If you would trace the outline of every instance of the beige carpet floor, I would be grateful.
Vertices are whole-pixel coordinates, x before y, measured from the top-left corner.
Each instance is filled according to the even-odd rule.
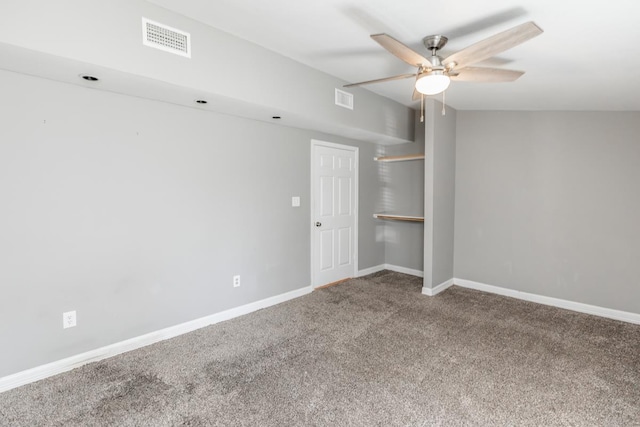
[[[420,295],[421,279],[386,271],[340,284],[285,303],[84,367],[0,394],[0,426],[428,426],[432,425],[523,426],[640,426],[640,326],[600,318],[453,286],[434,298]]]

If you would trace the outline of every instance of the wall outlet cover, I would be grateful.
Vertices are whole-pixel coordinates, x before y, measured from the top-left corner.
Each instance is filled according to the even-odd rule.
[[[292,207],[300,207],[300,197],[298,196],[293,196],[292,199],[291,203]]]
[[[76,311],[74,310],[75,311],[64,312],[63,315],[63,328],[67,329],[65,328],[75,327],[77,323],[76,318]]]

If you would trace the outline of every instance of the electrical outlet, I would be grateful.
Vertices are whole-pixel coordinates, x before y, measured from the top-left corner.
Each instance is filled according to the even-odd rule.
[[[240,285],[240,275],[237,275],[233,276],[233,287],[239,287]]]
[[[63,313],[63,328],[68,328],[77,326],[76,325],[76,310],[68,312]]]
[[[300,197],[298,196],[293,196],[292,199],[292,207],[300,207]]]

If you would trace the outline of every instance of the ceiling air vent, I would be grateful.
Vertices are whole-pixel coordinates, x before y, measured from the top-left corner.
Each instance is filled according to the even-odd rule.
[[[352,110],[354,109],[354,98],[353,94],[340,90],[336,88],[335,91],[335,104],[342,107]]]
[[[142,19],[143,39],[143,44],[147,46],[186,57],[191,58],[190,34],[188,33],[148,19],[143,17]]]

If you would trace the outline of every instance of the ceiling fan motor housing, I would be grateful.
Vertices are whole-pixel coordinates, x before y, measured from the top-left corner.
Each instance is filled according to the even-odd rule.
[[[418,73],[419,75],[423,73],[440,71],[440,72],[444,71],[448,71],[443,65],[439,56],[434,54],[433,56],[429,57],[430,66],[425,65],[421,66]]]

